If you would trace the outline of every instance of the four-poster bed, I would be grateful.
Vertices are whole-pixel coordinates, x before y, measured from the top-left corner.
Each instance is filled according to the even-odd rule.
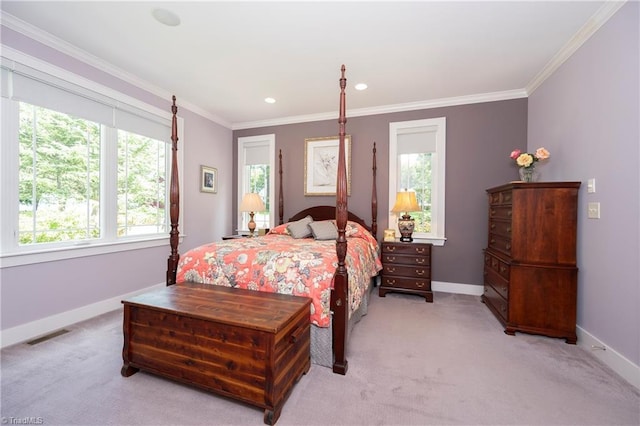
[[[347,209],[347,179],[345,155],[345,92],[346,82],[344,64],[341,69],[340,91],[338,164],[335,206],[317,206],[306,209],[291,216],[288,222],[284,223],[284,202],[282,186],[282,150],[279,155],[280,190],[279,195],[279,225],[266,236],[229,241],[203,246],[185,253],[182,258],[178,252],[179,191],[177,165],[177,109],[174,95],[172,109],[172,170],[170,188],[170,218],[171,222],[170,239],[171,252],[167,262],[167,286],[187,282],[199,282],[214,283],[234,287],[241,281],[240,275],[253,274],[247,289],[280,292],[278,288],[264,290],[273,282],[273,287],[282,286],[285,281],[289,288],[282,292],[294,295],[297,288],[303,296],[310,287],[285,272],[280,277],[274,271],[285,262],[291,262],[291,257],[284,259],[273,257],[274,268],[261,261],[253,271],[246,259],[260,258],[271,240],[290,238],[290,245],[301,243],[303,252],[314,258],[300,260],[294,267],[305,271],[305,275],[315,277],[314,286],[319,287],[319,275],[329,275],[329,283],[323,294],[325,300],[312,302],[312,320],[317,327],[312,327],[312,359],[314,363],[331,367],[335,373],[346,374],[348,366],[346,356],[347,340],[350,327],[366,312],[370,286],[381,267],[376,239],[377,229],[376,164],[376,149],[373,145],[372,221],[371,226]],[[290,231],[293,225],[308,221],[331,228],[329,221],[335,225],[335,240],[314,242],[313,238],[292,238]],[[325,258],[315,246],[330,243],[333,259],[329,261],[330,271],[326,270],[327,261],[323,261],[326,269],[316,274],[309,265],[320,263],[318,259]],[[271,281],[259,275],[258,269],[272,271]],[[313,343],[315,338],[318,347],[325,347],[314,356]],[[242,258],[243,265],[233,265],[231,258]],[[362,259],[373,256],[372,264],[363,265]],[[262,250],[252,255],[249,249]],[[284,251],[281,246],[270,251]],[[320,323],[326,319],[328,324]],[[361,242],[365,248],[359,248]]]

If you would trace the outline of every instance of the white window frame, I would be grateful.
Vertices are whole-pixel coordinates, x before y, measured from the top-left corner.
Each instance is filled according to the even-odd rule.
[[[237,232],[248,232],[248,219],[244,221],[244,216],[240,209],[247,177],[244,173],[245,159],[245,152],[248,147],[263,146],[267,146],[269,153],[269,165],[270,169],[269,184],[269,200],[262,200],[270,206],[269,217],[269,228],[275,227],[275,212],[276,208],[275,201],[275,176],[277,172],[275,165],[275,134],[260,135],[243,137],[238,137],[237,158],[238,156],[237,171]]]
[[[431,202],[432,206],[431,215],[431,233],[425,233],[413,232],[413,238],[417,241],[431,243],[436,246],[443,246],[446,240],[445,233],[445,189],[446,141],[446,117],[416,120],[398,122],[390,122],[389,127],[389,203],[388,209],[389,213],[389,228],[397,229],[398,215],[390,211],[396,199],[396,193],[402,188],[398,188],[398,171],[397,167],[398,135],[409,131],[422,132],[435,132],[436,144],[436,151],[432,155],[432,175]]]
[[[108,240],[82,241],[54,244],[48,247],[36,246],[17,246],[14,241],[14,229],[17,229],[17,201],[13,204],[10,200],[18,200],[18,165],[16,160],[18,155],[18,137],[17,120],[12,120],[10,115],[17,115],[17,102],[2,97],[1,109],[2,124],[1,129],[2,145],[0,149],[0,178],[4,184],[0,186],[0,198],[2,202],[0,209],[0,268],[104,254],[167,245],[169,240],[169,231],[164,235],[146,235]],[[97,94],[133,107],[171,123],[172,115],[168,108],[164,111],[71,72],[2,45],[3,50],[1,59],[3,66],[25,66],[80,87]],[[183,178],[183,150],[178,149],[178,169],[181,189]],[[178,139],[184,143],[183,134],[184,120],[178,116]],[[101,174],[101,180],[115,178]],[[170,185],[167,185],[167,201],[169,196]],[[180,199],[180,211],[184,201]],[[117,160],[110,154],[108,159]],[[182,218],[178,227],[182,228]],[[170,143],[170,134],[167,139]]]

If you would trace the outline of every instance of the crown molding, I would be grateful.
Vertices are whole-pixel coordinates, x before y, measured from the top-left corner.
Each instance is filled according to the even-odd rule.
[[[121,80],[133,85],[154,95],[164,99],[171,99],[173,94],[136,76],[77,47],[13,16],[0,10],[0,24],[29,38],[46,46],[56,50],[72,58],[94,67]],[[231,129],[231,123],[215,115],[188,101],[180,100],[179,106],[208,119],[226,128]]]
[[[529,96],[568,59],[594,34],[628,1],[624,0],[622,1],[606,1],[594,14],[576,33],[556,54],[528,84],[525,88]]]
[[[527,90],[521,89],[515,90],[488,93],[415,102],[357,109],[349,109],[348,113],[348,117],[356,117],[418,110],[471,104],[523,98],[528,96]],[[305,122],[329,120],[338,118],[338,112],[305,115],[286,117],[266,120],[247,122],[234,123],[232,130],[236,130],[263,127],[292,124]]]

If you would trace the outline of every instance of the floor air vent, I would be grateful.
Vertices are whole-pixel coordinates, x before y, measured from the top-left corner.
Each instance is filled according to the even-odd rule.
[[[69,332],[69,330],[63,329],[56,331],[46,335],[33,340],[27,342],[27,344],[31,345],[35,345],[37,344],[51,339],[67,333]]]

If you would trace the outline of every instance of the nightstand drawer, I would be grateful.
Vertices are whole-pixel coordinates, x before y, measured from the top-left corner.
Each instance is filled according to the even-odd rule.
[[[431,292],[431,284],[430,280],[426,279],[422,279],[402,278],[394,276],[386,276],[382,275],[381,285],[385,287],[391,287],[401,289],[410,290],[427,291]]]
[[[430,278],[430,269],[428,265],[426,267],[420,266],[410,266],[391,264],[387,263],[383,263],[382,276],[389,276],[393,275],[397,276],[416,278]]]
[[[382,246],[382,251],[383,255],[393,255],[391,254],[400,255],[423,256],[429,256],[430,252],[431,244],[411,243],[388,243],[384,242]]]
[[[383,253],[381,260],[383,264],[399,264],[413,266],[424,266],[426,267],[430,265],[430,261],[429,257],[403,256],[404,255],[389,254]]]

